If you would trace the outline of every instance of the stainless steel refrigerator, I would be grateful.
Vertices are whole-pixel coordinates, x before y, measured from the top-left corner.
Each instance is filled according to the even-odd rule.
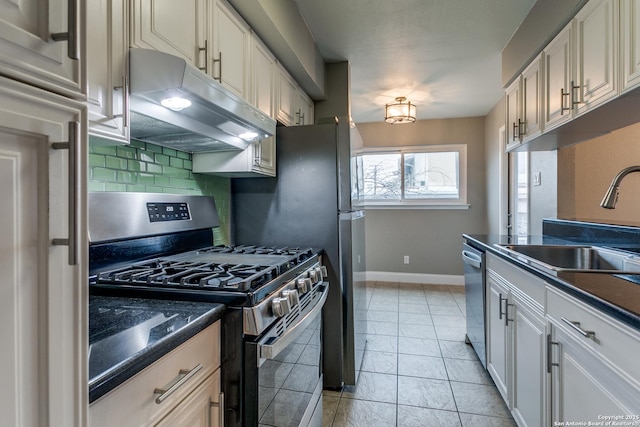
[[[273,178],[237,178],[232,180],[233,237],[236,244],[284,245],[320,248],[324,250],[323,262],[327,266],[330,291],[323,313],[323,364],[325,388],[336,389],[356,383],[366,344],[366,315],[367,299],[365,274],[364,211],[353,209],[351,196],[352,180],[352,153],[350,141],[357,129],[350,127],[348,121],[335,118],[326,124],[278,128],[276,134],[276,152],[277,176]]]

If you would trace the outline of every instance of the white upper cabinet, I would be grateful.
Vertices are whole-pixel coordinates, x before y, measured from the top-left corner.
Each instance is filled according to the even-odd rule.
[[[571,62],[572,48],[572,31],[573,27],[570,22],[549,44],[543,51],[544,75],[544,117],[543,124],[545,130],[549,130],[571,120],[572,92],[572,60]]]
[[[542,90],[542,57],[540,54],[506,90],[507,138],[507,150],[515,149],[520,143],[525,142],[539,135],[542,130],[541,122],[542,102],[543,97]]]
[[[591,0],[579,11],[574,20],[576,40],[575,47],[575,67],[573,80],[575,84],[570,97],[573,102],[572,107],[576,109],[575,114],[580,115],[618,95],[618,0]]]
[[[521,141],[522,118],[521,114],[522,100],[522,79],[520,75],[506,90],[506,118],[507,146],[507,150],[511,150],[519,145]]]
[[[128,112],[128,71],[127,62],[129,45],[128,36],[128,0],[93,0],[86,3],[87,7],[87,21],[91,30],[87,35],[87,67],[88,85],[87,98],[89,113],[89,134],[123,144],[129,143]]]
[[[542,77],[543,73],[543,60],[540,54],[523,72],[521,76],[522,81],[521,92],[522,96],[521,113],[523,120],[521,124],[523,135],[523,143],[539,135],[542,131],[542,109],[543,93],[542,89],[543,85]]]
[[[298,125],[309,125],[314,123],[314,103],[300,87],[298,87],[297,95],[298,94],[297,100],[296,123]]]
[[[208,52],[207,33],[208,2],[204,0],[185,0],[181,1],[169,0],[131,0],[131,46],[159,50],[182,58],[194,66],[204,70]]]
[[[620,9],[620,18],[621,38],[620,42],[622,76],[622,93],[636,88],[640,83],[640,0],[621,0]]]
[[[286,126],[296,126],[314,123],[314,106],[313,102],[299,86],[293,78],[281,64],[278,64],[276,87],[276,102],[277,120]]]
[[[210,69],[209,73],[228,89],[245,100],[250,101],[250,44],[251,32],[250,28],[228,3],[223,0],[216,0],[213,9],[212,37],[213,41],[213,57],[209,59]]]
[[[252,93],[251,100],[253,105],[276,120],[277,116],[275,109],[275,89],[277,66],[276,58],[262,42],[254,34],[251,40],[251,61],[252,65],[251,70],[251,85]]]
[[[284,67],[278,63],[276,90],[277,116],[277,120],[286,126],[291,126],[295,124],[296,120],[295,121],[297,90],[297,84]]]
[[[84,53],[81,39],[84,32],[84,14],[81,9],[85,3],[79,0],[13,0],[0,2],[0,68],[3,74],[66,96],[83,98],[85,93],[85,83],[80,59]],[[54,34],[56,39],[70,38],[70,40],[54,41]],[[68,17],[76,18],[68,21]]]

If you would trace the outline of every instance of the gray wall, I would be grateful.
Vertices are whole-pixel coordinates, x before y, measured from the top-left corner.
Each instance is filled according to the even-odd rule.
[[[555,36],[588,0],[537,0],[533,7],[502,51],[502,82],[505,87],[512,81],[514,76],[520,73],[533,57],[539,53]]]
[[[394,272],[424,274],[463,275],[463,269],[460,256],[463,233],[484,233],[486,228],[485,149],[485,119],[481,117],[470,118],[417,121],[413,124],[391,125],[383,122],[357,124],[365,147],[409,146],[414,145],[467,144],[468,182],[468,203],[472,206],[467,210],[402,210],[398,209],[366,210],[366,259],[368,271]],[[403,255],[410,256],[410,265],[403,264]]]
[[[501,169],[500,160],[500,153],[504,148],[501,146],[505,143],[500,140],[500,128],[505,125],[505,102],[503,97],[494,107],[485,118],[485,161],[486,173],[487,215],[487,232],[491,234],[505,234],[506,230],[502,230],[499,223],[501,207],[500,190],[500,175]]]

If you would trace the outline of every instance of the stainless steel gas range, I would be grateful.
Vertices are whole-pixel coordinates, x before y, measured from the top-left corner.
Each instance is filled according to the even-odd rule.
[[[220,225],[213,198],[202,196],[110,192],[89,194],[90,271],[89,284],[91,294],[218,302],[227,305],[227,313],[223,319],[222,390],[225,394],[225,426],[252,426],[260,424],[275,426],[320,425],[322,408],[321,393],[322,388],[321,313],[328,294],[329,287],[319,251],[311,248],[243,246],[213,246],[212,228]]]

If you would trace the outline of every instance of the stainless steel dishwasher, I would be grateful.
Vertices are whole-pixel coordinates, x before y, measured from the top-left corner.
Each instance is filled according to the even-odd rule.
[[[464,263],[465,285],[466,315],[466,323],[467,327],[466,338],[467,343],[472,345],[482,364],[486,369],[486,343],[485,310],[485,252],[466,243],[463,244],[462,257]]]

